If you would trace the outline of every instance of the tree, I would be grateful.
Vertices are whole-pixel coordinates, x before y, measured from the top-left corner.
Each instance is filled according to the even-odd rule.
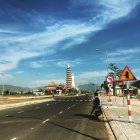
[[[120,77],[120,76],[122,72],[122,70],[121,70],[116,66],[114,65],[116,64],[110,63],[109,65],[109,69],[110,69],[114,72],[116,76]]]
[[[4,91],[5,96],[6,95],[9,95],[10,92],[11,91],[8,90]]]
[[[140,80],[136,80],[138,81],[132,83],[132,86],[136,87],[140,89]]]

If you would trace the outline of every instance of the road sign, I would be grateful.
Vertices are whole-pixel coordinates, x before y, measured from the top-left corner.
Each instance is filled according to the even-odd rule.
[[[106,78],[106,83],[109,84],[113,84],[114,80],[114,76],[112,75],[107,75]]]
[[[131,71],[127,65],[123,70],[119,78],[119,81],[126,81],[137,80],[133,73]]]

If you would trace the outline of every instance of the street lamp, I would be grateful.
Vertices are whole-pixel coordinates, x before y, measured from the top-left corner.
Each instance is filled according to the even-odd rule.
[[[114,91],[113,89],[113,94],[115,94],[115,102],[116,100],[116,71],[114,74],[114,81],[113,85],[114,85],[113,87]],[[104,53],[106,57],[107,69],[107,75],[108,73],[108,64],[109,66],[108,53],[106,49],[105,52],[106,53]],[[101,51],[98,49],[96,49],[96,51]]]
[[[89,88],[91,93],[92,91],[95,92],[96,88],[96,87],[95,83],[91,83],[89,80],[89,85],[90,87]],[[93,86],[93,87],[92,88],[92,86]]]
[[[106,49],[105,52],[102,53],[104,54],[106,58],[107,68],[107,75],[108,73],[108,66],[109,62],[108,57],[108,53]],[[97,52],[101,52],[100,49],[96,49]]]

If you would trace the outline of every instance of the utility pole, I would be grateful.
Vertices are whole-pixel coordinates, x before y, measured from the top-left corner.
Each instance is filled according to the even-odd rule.
[[[3,78],[2,79],[2,97],[4,94],[4,89],[5,91],[4,82],[4,75],[5,77],[4,73],[0,73],[1,74]]]

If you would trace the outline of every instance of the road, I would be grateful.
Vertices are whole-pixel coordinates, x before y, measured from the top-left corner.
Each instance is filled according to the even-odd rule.
[[[90,97],[82,96],[80,97],[56,97],[54,101],[52,101],[31,105],[14,108],[5,110],[1,110],[0,119],[0,140],[115,140],[114,136],[105,117],[100,117],[99,120],[95,120],[92,116],[89,115],[92,108],[92,104],[91,99]]]

